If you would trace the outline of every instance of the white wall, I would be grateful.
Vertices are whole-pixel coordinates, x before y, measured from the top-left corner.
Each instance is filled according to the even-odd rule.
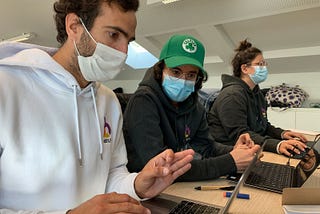
[[[265,82],[259,85],[261,88],[265,88],[283,83],[283,82],[289,84],[295,85],[299,85],[303,89],[309,94],[309,99],[305,102],[304,107],[308,107],[309,103],[316,102],[320,103],[320,72],[311,72],[307,73],[302,73],[270,74]],[[105,84],[112,89],[119,87],[123,88],[125,93],[131,93],[136,90],[138,85],[141,80],[128,80],[124,81],[110,81]],[[221,88],[222,84],[221,83],[221,76],[209,76],[208,81],[204,84],[204,88]]]

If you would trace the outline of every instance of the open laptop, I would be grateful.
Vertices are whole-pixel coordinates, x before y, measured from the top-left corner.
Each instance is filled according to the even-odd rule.
[[[293,187],[301,187],[317,168],[320,162],[320,136],[317,136],[314,141],[308,142],[310,148],[304,156],[300,160],[296,167],[290,166],[290,157],[286,165],[267,162],[260,161],[256,161],[249,175],[245,181],[244,185],[255,187],[261,189],[270,191],[278,193],[282,193],[284,188]]]
[[[208,213],[213,214],[211,213],[225,214],[227,213],[232,203],[236,197],[239,192],[239,187],[243,184],[250,172],[252,168],[257,161],[262,151],[262,146],[246,169],[241,176],[234,189],[225,206],[224,207],[216,205],[209,204],[176,196],[162,194],[159,196],[150,200],[142,201],[142,205],[150,209],[153,214],[174,214],[178,213],[185,214],[190,213],[194,214],[199,213]],[[190,207],[193,210],[186,210]],[[212,194],[217,194],[213,190]],[[184,207],[186,205],[188,208]]]

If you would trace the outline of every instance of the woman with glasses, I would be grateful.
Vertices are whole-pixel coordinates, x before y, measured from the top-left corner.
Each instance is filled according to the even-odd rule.
[[[210,135],[206,119],[205,109],[198,101],[197,91],[202,87],[202,83],[207,80],[207,74],[203,68],[203,63],[205,54],[205,50],[202,44],[196,39],[187,35],[174,35],[167,42],[162,49],[160,56],[160,61],[148,70],[138,89],[130,99],[126,107],[124,115],[124,133],[128,156],[128,162],[127,166],[130,172],[140,171],[149,160],[156,155],[167,148],[171,148],[175,151],[180,151],[190,148],[195,151],[194,159],[192,162],[192,168],[184,175],[178,179],[185,181],[211,179],[238,171],[244,170],[253,157],[259,146],[253,144],[248,134],[241,135],[237,141],[236,146],[228,146],[215,142]]]
[[[210,128],[210,132],[216,140],[228,145],[234,145],[239,135],[243,133],[249,133],[254,142],[261,145],[266,141],[265,150],[289,156],[293,156],[294,153],[300,154],[307,146],[303,143],[307,141],[303,134],[277,128],[269,123],[267,117],[267,104],[264,96],[258,85],[267,79],[268,72],[267,63],[264,59],[262,51],[255,47],[245,39],[240,44],[232,61],[233,75],[222,74],[222,88],[218,96],[208,114],[208,123]]]

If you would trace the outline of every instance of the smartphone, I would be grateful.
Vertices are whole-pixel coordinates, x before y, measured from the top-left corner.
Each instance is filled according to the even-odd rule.
[[[235,174],[231,174],[226,177],[227,180],[234,182],[238,182],[242,174],[243,173],[233,173]]]

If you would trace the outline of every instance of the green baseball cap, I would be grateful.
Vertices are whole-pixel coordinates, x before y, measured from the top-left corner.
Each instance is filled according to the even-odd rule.
[[[183,65],[193,65],[197,67],[204,73],[207,73],[203,68],[204,57],[205,55],[205,51],[204,47],[200,41],[189,35],[174,35],[169,39],[163,47],[160,54],[160,60],[164,60],[165,64],[170,68],[177,67]]]

